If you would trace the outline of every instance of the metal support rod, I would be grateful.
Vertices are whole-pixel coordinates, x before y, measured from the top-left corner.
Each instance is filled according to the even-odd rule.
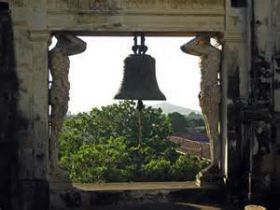
[[[144,46],[145,44],[145,40],[144,33],[141,33],[141,46]]]
[[[138,100],[137,104],[138,116],[138,146],[140,147],[142,143],[142,111],[144,107],[142,100]]]
[[[135,53],[133,54],[137,54],[138,48],[139,48],[137,44],[137,33],[135,33],[134,36],[134,45],[132,47],[132,51]]]

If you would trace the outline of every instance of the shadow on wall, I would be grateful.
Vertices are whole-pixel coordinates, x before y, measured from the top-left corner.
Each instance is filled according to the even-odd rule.
[[[0,177],[0,209],[11,209],[10,201],[11,199],[11,192],[12,188],[16,189],[16,187],[11,184],[16,183],[17,175],[17,145],[16,140],[18,136],[16,131],[18,131],[20,126],[23,126],[24,122],[17,112],[17,104],[18,82],[14,64],[13,37],[11,23],[11,19],[9,13],[9,7],[8,3],[0,2],[0,119]]]
[[[234,7],[246,7],[247,5],[246,0],[231,0],[231,6]]]

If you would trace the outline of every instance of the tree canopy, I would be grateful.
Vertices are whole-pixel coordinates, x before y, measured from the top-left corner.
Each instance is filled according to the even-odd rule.
[[[75,182],[116,182],[141,181],[189,180],[194,179],[194,175],[203,167],[208,163],[201,161],[196,157],[181,155],[176,152],[177,145],[167,140],[168,135],[171,133],[171,125],[169,117],[162,113],[161,109],[154,109],[150,107],[143,109],[142,119],[143,131],[143,136],[141,145],[138,144],[138,114],[133,101],[125,101],[123,102],[103,107],[100,109],[94,108],[88,113],[82,113],[67,117],[60,138],[60,164],[68,171],[70,179]]]
[[[177,112],[172,113],[168,114],[169,117],[171,122],[173,132],[176,133],[187,133],[202,134],[206,135],[205,123],[204,122],[202,115],[198,113],[192,112],[188,115],[186,116],[181,114]]]

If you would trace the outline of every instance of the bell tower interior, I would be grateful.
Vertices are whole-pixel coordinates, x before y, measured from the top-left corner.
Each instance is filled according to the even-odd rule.
[[[120,205],[124,201],[133,203],[141,202],[143,197],[141,193],[136,195],[124,188],[122,193],[98,191],[97,188],[89,189],[84,185],[54,180],[53,169],[57,169],[56,143],[52,144],[50,140],[50,123],[55,128],[51,133],[55,139],[62,124],[61,117],[67,113],[68,97],[67,91],[58,96],[56,91],[48,91],[51,86],[70,88],[69,82],[64,80],[52,84],[48,84],[49,70],[53,70],[53,80],[68,73],[70,62],[69,57],[83,53],[86,49],[86,43],[77,36],[129,36],[134,32],[145,32],[146,36],[171,36],[194,37],[181,44],[181,55],[185,57],[189,54],[201,60],[200,67],[205,70],[203,76],[208,77],[203,85],[200,103],[208,107],[207,93],[215,104],[220,103],[219,111],[215,105],[205,110],[205,115],[217,122],[217,113],[219,112],[219,128],[220,142],[215,141],[217,134],[216,126],[212,129],[213,141],[221,146],[211,154],[212,166],[205,171],[201,171],[200,185],[212,183],[215,187],[197,187],[193,184],[188,194],[172,190],[167,193],[161,186],[158,193],[146,191],[148,200],[156,194],[161,201],[179,201],[211,199],[216,196],[231,204],[238,203],[242,208],[248,204],[260,204],[272,209],[279,209],[279,151],[280,126],[279,119],[279,79],[280,25],[278,19],[280,4],[278,0],[268,0],[265,4],[258,0],[184,0],[180,1],[160,0],[47,0],[0,0],[0,88],[1,93],[0,100],[1,109],[0,138],[1,149],[0,160],[1,171],[0,190],[0,209],[38,209],[42,210],[55,209],[87,209],[114,204]],[[59,41],[57,47],[49,51],[50,38],[55,35]],[[219,92],[216,79],[208,75],[207,68],[215,75],[220,68],[219,83],[221,87]],[[216,36],[223,47],[218,49],[208,40]],[[49,111],[50,101],[52,106],[51,111],[56,111],[58,118],[50,120]],[[165,94],[163,85],[159,84]]]
[[[118,103],[118,101],[113,99],[121,83],[121,75],[126,72],[123,71],[124,59],[127,54],[133,54],[133,36],[120,37],[96,36],[94,37],[79,37],[87,43],[87,50],[79,55],[70,56],[69,77],[70,86],[68,111],[67,116],[77,115],[80,112],[90,112],[94,106],[100,107],[114,103]],[[169,106],[176,109],[193,108],[188,110],[186,116],[192,112],[199,116],[200,108],[198,102],[198,98],[200,82],[200,77],[199,60],[193,56],[184,55],[180,49],[181,44],[192,38],[186,37],[176,37],[178,36],[160,37],[150,36],[145,39],[150,45],[147,46],[148,54],[152,54],[156,59],[156,66],[155,71],[156,75],[152,75],[148,72],[144,74],[149,77],[160,78],[159,82],[159,86],[164,88],[168,95],[167,102],[162,104],[155,97],[153,102],[148,98],[143,98],[144,106],[161,106],[165,107]],[[57,39],[53,38],[53,42],[49,48],[50,52],[57,43]],[[203,138],[207,139],[206,134],[193,134],[188,138],[199,138],[195,135],[203,135]],[[146,91],[147,87],[139,87],[147,93],[144,94],[150,94],[151,90]],[[50,92],[53,80],[50,73]],[[85,94],[91,89],[91,97]],[[107,59],[111,59],[110,63],[103,62]],[[192,146],[195,151],[197,145]],[[51,118],[51,105],[49,112]],[[170,111],[165,112],[166,116]],[[204,122],[200,124],[204,127]],[[114,50],[105,50],[110,48]],[[84,110],[82,107],[88,107]],[[181,103],[181,107],[177,105]]]

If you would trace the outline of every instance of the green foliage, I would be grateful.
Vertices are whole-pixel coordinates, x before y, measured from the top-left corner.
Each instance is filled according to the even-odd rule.
[[[116,139],[112,138],[108,139],[107,144],[88,144],[81,146],[79,150],[75,153],[69,157],[65,156],[61,157],[61,164],[65,166],[68,169],[70,177],[74,182],[96,182],[115,181],[120,182],[125,181],[129,181],[131,178],[133,170],[130,167],[131,158],[129,154],[125,143],[126,139],[121,137]]]
[[[176,161],[176,163],[172,166],[171,171],[171,173],[174,179],[178,181],[188,180],[192,180],[193,178],[201,169],[206,168],[206,167],[209,163],[210,162],[206,160],[202,160],[195,156],[189,155],[181,155]]]
[[[68,171],[70,179],[74,182],[117,182],[140,181],[190,180],[194,179],[194,175],[203,167],[200,161],[192,161],[192,157],[179,155],[176,151],[177,145],[167,140],[167,136],[171,133],[171,126],[169,118],[159,109],[155,109],[148,107],[143,110],[142,120],[143,124],[143,137],[141,145],[138,144],[138,114],[134,103],[130,101],[126,101],[121,103],[103,107],[100,109],[93,108],[90,113],[81,113],[77,115],[68,117],[65,121],[63,129],[60,138],[60,164]],[[188,167],[183,164],[190,164]]]
[[[181,114],[176,112],[168,114],[168,116],[170,119],[172,127],[173,132],[178,133],[184,132],[189,133],[195,133],[202,134],[206,134],[205,125],[202,115],[194,112],[192,112],[187,116]]]
[[[84,144],[90,144],[103,143],[111,137],[118,138],[116,137],[125,136],[133,147],[138,143],[138,115],[133,102],[129,101],[125,101],[125,102],[102,107],[101,110],[95,108],[89,113],[83,113],[73,116],[68,117],[65,121],[62,133],[60,138],[62,155],[66,155],[75,151]],[[171,131],[171,126],[168,117],[164,115],[160,109],[153,109],[149,107],[143,110],[142,125],[143,123],[143,142],[148,141],[151,139],[165,139]]]
[[[170,118],[172,126],[172,130],[175,132],[184,132],[185,130],[185,126],[186,128],[187,121],[185,116],[177,112],[172,113],[168,114],[169,118]]]
[[[148,163],[144,165],[143,169],[146,177],[146,181],[151,181],[155,180],[160,181],[165,181],[170,180],[170,169],[172,164],[169,160],[163,159],[151,159]]]

